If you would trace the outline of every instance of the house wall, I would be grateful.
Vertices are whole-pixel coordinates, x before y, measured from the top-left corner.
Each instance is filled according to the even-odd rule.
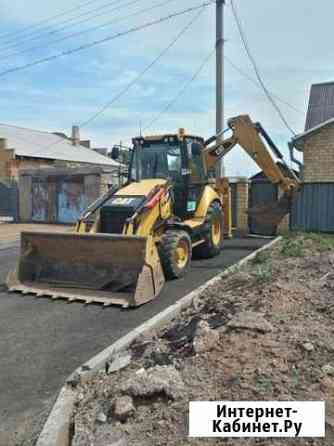
[[[295,200],[291,215],[291,228],[295,230],[319,232],[334,232],[334,123],[326,126],[320,129],[316,132],[305,137],[303,143],[304,169],[304,183],[302,188]]]
[[[15,149],[7,149],[7,142],[4,138],[0,138],[0,177],[14,179],[18,180],[19,176],[19,170],[21,169],[46,167],[50,167],[54,164],[53,160],[27,159],[15,159]]]
[[[304,159],[304,183],[319,183],[334,182],[334,124],[332,124],[323,128],[316,133],[312,134],[305,139],[303,151]]]
[[[20,172],[20,170],[25,169],[43,168],[52,167],[54,164],[53,160],[47,161],[49,160],[43,160],[35,159],[37,160],[21,159],[23,160],[17,159],[13,159],[9,161],[8,166],[8,176],[10,177],[18,180]]]
[[[12,150],[8,150],[7,147],[7,143],[6,139],[1,138],[0,141],[0,177],[9,177],[9,164],[11,160],[13,160],[14,155],[14,151]]]

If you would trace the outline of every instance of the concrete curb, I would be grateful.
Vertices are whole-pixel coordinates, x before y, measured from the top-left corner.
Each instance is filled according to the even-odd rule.
[[[65,385],[62,389],[35,446],[70,446],[71,424],[71,415],[73,411],[75,398],[75,392],[71,388],[70,383],[74,381],[85,382],[100,369],[104,368],[106,363],[114,356],[118,353],[125,350],[140,336],[153,330],[159,329],[175,318],[185,309],[191,306],[194,299],[200,295],[206,289],[214,285],[224,277],[236,271],[241,267],[253,259],[261,252],[271,248],[283,238],[281,236],[276,238],[271,242],[259,249],[249,255],[211,279],[195,290],[183,297],[177,302],[164,310],[117,341],[81,366],[73,372],[67,380]]]
[[[36,444],[36,446],[70,446],[71,440],[71,416],[74,410],[75,396],[75,391],[69,386],[65,385],[61,390],[57,399],[47,420]]]

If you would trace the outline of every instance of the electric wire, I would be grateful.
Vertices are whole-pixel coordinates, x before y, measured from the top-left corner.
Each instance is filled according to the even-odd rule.
[[[184,95],[187,90],[190,86],[197,78],[203,70],[207,65],[210,59],[212,58],[216,51],[215,47],[208,55],[206,55],[204,59],[188,81],[185,83],[177,93],[166,105],[147,125],[143,127],[143,131],[145,131],[152,127],[178,100],[182,95]]]
[[[140,10],[132,13],[125,16],[117,17],[112,20],[99,25],[88,28],[84,30],[78,31],[64,36],[48,43],[48,45],[51,45],[62,42],[71,38],[78,37],[91,32],[98,31],[109,26],[113,24],[118,23],[139,15],[149,12],[153,11],[153,10],[177,1],[179,0],[164,0],[164,1],[149,7]],[[18,51],[1,56],[2,61],[15,56],[28,53],[44,48],[44,46],[38,45]]]
[[[152,68],[178,41],[195,22],[200,16],[204,12],[205,6],[202,7],[181,30],[177,35],[158,55],[153,61],[142,70],[137,77],[133,80],[123,89],[110,101],[106,104],[99,110],[95,114],[85,121],[79,124],[80,127],[83,128],[87,126],[105,112],[109,108],[118,100],[129,91],[131,87],[132,87]],[[63,142],[61,138],[60,140],[56,142],[46,146],[37,145],[40,147],[47,150]],[[49,155],[53,153],[55,154],[58,153],[54,150],[49,152]],[[41,150],[36,151],[31,153],[31,155],[40,151]]]
[[[168,21],[172,19],[208,6],[212,4],[212,1],[206,1],[197,6],[191,7],[145,23],[141,25],[135,26],[125,31],[119,32],[110,36],[108,36],[102,39],[99,39],[72,49],[63,51],[55,55],[36,60],[32,62],[11,68],[5,70],[0,73],[0,77],[30,68],[34,66],[38,65],[58,59],[60,57],[71,55],[84,50],[89,49],[101,44],[109,42],[116,39],[148,28],[161,23]]]
[[[70,9],[49,17],[45,19],[43,19],[31,25],[25,27],[20,30],[16,31],[12,31],[1,34],[0,35],[0,39],[13,36],[17,37],[19,35],[25,32],[40,26],[46,23],[48,23],[56,19],[64,16],[69,14],[73,12],[77,12],[78,10],[90,5],[91,4],[102,0],[90,0],[84,3],[79,3],[74,7]]]
[[[118,3],[124,0],[113,0],[100,6],[92,10],[81,13],[71,18],[66,19],[66,20],[53,26],[63,26],[62,28],[55,30],[47,26],[36,32],[36,31],[26,34],[23,36],[3,42],[2,46],[5,48],[1,48],[2,50],[11,49],[12,46],[16,47],[22,40],[25,44],[28,38],[29,41],[37,32],[39,37],[40,33],[45,32],[49,34],[53,34],[64,29],[69,27],[73,27],[75,24],[71,23],[79,18],[89,15],[92,13],[108,9]],[[125,7],[122,4],[117,7],[120,8]],[[134,0],[137,2],[142,0]],[[70,25],[64,26],[70,23]]]
[[[241,68],[236,65],[230,58],[225,55],[224,58],[235,71],[236,71],[243,77],[252,83],[258,88],[262,90],[262,88],[256,80],[247,73]],[[283,99],[275,93],[271,92],[271,95],[283,104],[285,105],[297,113],[305,115],[304,114],[304,112],[288,102],[284,99]]]
[[[263,80],[258,67],[256,61],[251,52],[248,43],[244,30],[233,0],[231,0],[232,11],[239,33],[244,47],[247,54],[252,65],[257,78],[267,98],[277,112],[281,120],[288,130],[295,136],[296,132],[292,129],[280,108],[275,101],[270,92],[266,86]]]
[[[80,127],[85,127],[95,120],[100,116],[133,87],[150,69],[160,61],[163,57],[177,42],[195,22],[200,16],[204,11],[204,6],[190,21],[177,35],[169,44],[168,46],[164,48],[152,62],[148,65],[129,83],[116,95],[115,95],[113,99],[107,103],[102,107],[92,116],[88,119],[80,124]]]

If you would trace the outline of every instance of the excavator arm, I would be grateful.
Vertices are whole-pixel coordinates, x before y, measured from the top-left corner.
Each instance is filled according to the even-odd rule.
[[[285,162],[283,156],[270,137],[259,123],[253,123],[248,115],[242,115],[229,120],[228,125],[232,133],[232,137],[223,140],[219,136],[211,138],[207,141],[206,146],[203,152],[204,164],[206,170],[213,168],[218,161],[225,156],[237,145],[243,148],[257,164],[271,182],[278,185],[282,191],[283,195],[280,200],[269,207],[267,205],[254,208],[249,210],[249,214],[253,215],[256,219],[270,223],[278,224],[291,209],[291,205],[294,194],[300,189],[300,182],[296,175]],[[271,152],[284,164],[285,170],[288,174],[283,173],[274,160]]]

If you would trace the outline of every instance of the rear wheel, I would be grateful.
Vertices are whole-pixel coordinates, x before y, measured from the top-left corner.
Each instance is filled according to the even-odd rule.
[[[203,235],[204,243],[195,248],[194,252],[198,257],[205,258],[210,258],[219,255],[222,247],[223,239],[223,225],[224,219],[223,214],[223,210],[219,202],[213,202],[208,209],[207,215],[203,230]]]
[[[184,276],[189,268],[192,255],[192,245],[190,236],[187,232],[180,230],[168,230],[162,237],[159,246],[159,252],[162,265],[166,279],[175,279]]]

